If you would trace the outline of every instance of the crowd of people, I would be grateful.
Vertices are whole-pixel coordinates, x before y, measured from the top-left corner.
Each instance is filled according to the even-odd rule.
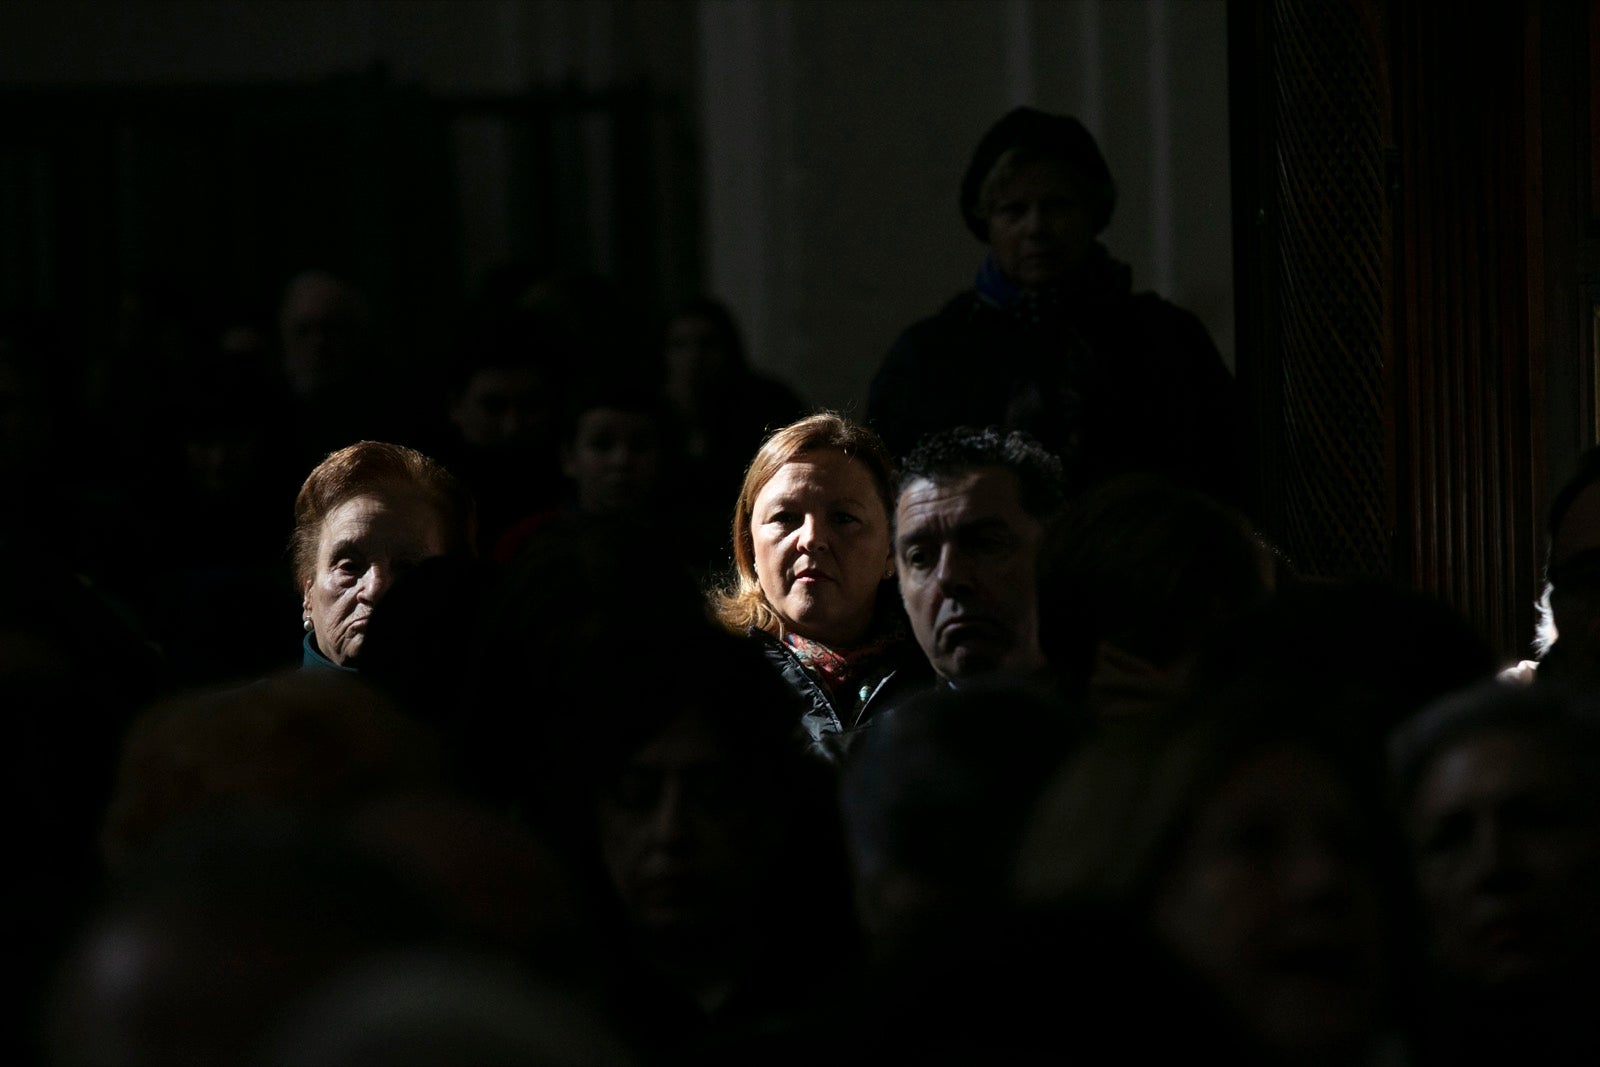
[[[1019,108],[981,138],[960,191],[961,216],[987,250],[974,287],[888,347],[863,416],[820,409],[754,368],[727,307],[700,297],[634,337],[531,284],[468,319],[438,389],[399,401],[365,345],[369,311],[351,282],[319,270],[288,280],[274,337],[216,332],[207,361],[173,360],[159,426],[109,427],[132,451],[69,469],[65,391],[26,330],[0,336],[0,465],[15,487],[4,510],[0,695],[13,723],[9,772],[18,851],[12,959],[22,979],[6,1059],[55,1065],[687,1064],[1204,1058],[1274,1067],[1429,1067],[1600,1062],[1600,721],[1590,695],[1600,608],[1587,579],[1600,530],[1600,462],[1589,456],[1551,506],[1550,578],[1538,657],[1510,668],[1443,602],[1381,581],[1307,577],[1244,508],[1231,378],[1197,319],[1131,284],[1098,240],[1116,201],[1108,166],[1076,120]]]

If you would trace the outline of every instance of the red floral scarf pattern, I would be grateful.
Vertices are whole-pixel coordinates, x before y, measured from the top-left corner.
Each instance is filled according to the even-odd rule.
[[[821,680],[839,706],[857,708],[885,673],[903,639],[902,633],[890,632],[880,636],[868,644],[845,650],[838,650],[791,633],[785,634],[783,639],[805,668]]]

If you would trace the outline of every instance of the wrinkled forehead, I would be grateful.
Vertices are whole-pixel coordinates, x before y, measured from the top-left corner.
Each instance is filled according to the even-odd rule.
[[[1023,504],[1021,482],[1016,473],[1002,466],[987,465],[945,474],[913,477],[902,486],[896,505],[897,524],[913,523],[920,518],[937,518],[947,522],[997,521],[1013,526],[1042,529],[1042,523],[1027,512]]]
[[[324,548],[338,541],[379,541],[401,545],[416,545],[438,551],[443,551],[443,518],[434,499],[417,486],[395,484],[378,489],[354,493],[329,510],[321,525],[319,541]]]

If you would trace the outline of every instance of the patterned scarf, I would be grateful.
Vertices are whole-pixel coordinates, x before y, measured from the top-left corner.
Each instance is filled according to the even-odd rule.
[[[1112,259],[1104,246],[1095,242],[1079,277],[1070,289],[1057,285],[1034,290],[1017,285],[1002,272],[992,253],[986,256],[975,276],[974,289],[979,303],[1005,313],[1019,324],[1032,325],[1057,318],[1093,315],[1099,309],[1125,297],[1130,290],[1131,272],[1127,265]]]
[[[783,639],[807,670],[820,679],[832,695],[837,705],[858,708],[887,671],[888,666],[904,640],[904,634],[897,629],[880,635],[867,644],[844,650],[837,650],[792,633],[785,634]]]
[[[1043,319],[1058,316],[1062,301],[1060,288],[1056,286],[1037,291],[1018,286],[1002,273],[992,253],[986,256],[975,278],[975,290],[979,301],[1004,312],[1016,322],[1026,325],[1039,325]]]

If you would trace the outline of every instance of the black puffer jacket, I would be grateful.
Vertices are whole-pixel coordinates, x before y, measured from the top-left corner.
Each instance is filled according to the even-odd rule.
[[[760,640],[768,659],[803,700],[800,724],[809,752],[833,764],[843,764],[860,733],[871,725],[875,716],[933,685],[937,679],[915,642],[908,638],[859,696],[854,707],[842,708],[828,689],[780,639],[752,629],[751,636]]]

